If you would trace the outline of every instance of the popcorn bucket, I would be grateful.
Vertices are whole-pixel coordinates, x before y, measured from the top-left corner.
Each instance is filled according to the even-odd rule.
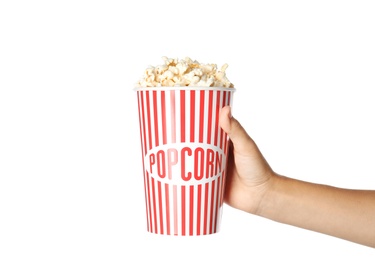
[[[223,106],[232,104],[234,88],[214,87],[136,87],[138,102],[140,137],[142,149],[144,184],[147,225],[147,231],[156,234],[183,236],[194,236],[211,234],[219,232],[223,206],[223,200],[229,139],[219,125],[219,112]]]

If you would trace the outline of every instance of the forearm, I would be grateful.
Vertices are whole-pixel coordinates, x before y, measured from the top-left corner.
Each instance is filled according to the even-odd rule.
[[[305,182],[277,175],[271,179],[270,187],[264,196],[256,214],[273,220],[279,222],[322,233],[369,246],[375,247],[375,191],[357,190],[344,189],[323,185]]]

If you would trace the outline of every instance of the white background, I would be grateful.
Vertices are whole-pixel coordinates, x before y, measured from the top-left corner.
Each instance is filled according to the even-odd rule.
[[[238,211],[225,205],[221,233],[203,237],[170,237],[153,235],[146,232],[142,171],[136,99],[133,87],[147,66],[162,64],[162,56],[181,58],[186,56],[204,63],[229,64],[227,75],[237,89],[234,98],[233,113],[253,137],[276,172],[294,178],[346,188],[375,189],[375,93],[375,6],[372,1],[165,1],[77,1],[0,1],[0,259],[140,259],[145,256],[154,259],[213,259],[220,257],[241,259],[374,259],[374,249],[313,232],[277,223]]]

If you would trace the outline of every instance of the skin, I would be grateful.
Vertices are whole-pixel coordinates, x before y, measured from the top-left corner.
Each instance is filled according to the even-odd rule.
[[[226,189],[224,201],[231,207],[275,221],[328,235],[375,248],[375,190],[363,190],[347,189],[307,182],[286,177],[274,172],[263,156],[257,145],[241,125],[231,114],[230,107],[223,107],[220,113],[220,126],[228,135],[231,141]]]

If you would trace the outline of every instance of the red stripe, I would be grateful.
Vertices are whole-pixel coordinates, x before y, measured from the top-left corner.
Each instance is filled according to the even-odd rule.
[[[207,138],[207,144],[211,144],[211,136],[212,124],[213,116],[212,118],[213,102],[213,91],[211,90],[209,91],[208,112],[208,116],[207,121],[208,121]]]
[[[193,235],[193,231],[194,217],[194,185],[190,185],[190,203],[189,220],[190,218],[189,225],[189,234],[192,235]]]
[[[146,91],[146,102],[147,114],[148,134],[149,140],[148,138],[149,144],[149,149],[152,149],[152,138],[151,121],[150,104],[149,95],[149,91]]]
[[[224,202],[225,190],[226,186],[225,188],[226,182],[226,169],[223,173],[221,182],[222,187],[221,188],[222,193],[221,194],[220,206],[222,209]]]
[[[191,90],[190,93],[191,94],[190,99],[190,142],[194,142],[195,136],[195,91],[193,90]]]
[[[158,198],[159,212],[160,228],[160,234],[163,234],[164,233],[163,220],[163,213],[162,215],[163,209],[162,198],[161,183],[160,181],[156,182],[158,183]]]
[[[171,101],[170,99],[171,105],[171,131],[172,143],[175,143],[176,141],[176,122],[175,105],[175,91],[173,90],[171,91],[170,92],[171,97],[170,95]]]
[[[145,156],[147,152],[147,145],[146,136],[145,121],[144,104],[144,99],[143,95],[144,93],[142,90],[141,94],[141,98],[142,114],[142,126],[143,126],[141,131],[143,135],[143,139],[144,141],[143,146],[144,144],[144,148],[143,151]]]
[[[178,235],[178,215],[177,208],[178,204],[177,195],[177,186],[175,185],[173,185],[173,198],[174,214],[174,234],[177,235]]]
[[[220,223],[218,223],[220,215],[219,217],[220,211],[222,206],[223,196],[224,193],[223,192],[225,187],[224,184],[224,180],[223,176],[219,176],[218,179],[218,190],[219,188],[216,208],[216,219],[215,228],[214,232],[217,232],[217,228]]]
[[[217,191],[216,182],[214,179],[211,184],[212,189],[211,192],[211,196],[210,213],[210,224],[209,233],[213,233],[213,228],[214,220],[216,216],[215,211],[214,213],[215,198],[215,194]]]
[[[204,100],[205,92],[206,91],[202,90],[200,92],[200,109],[199,114],[200,112],[199,125],[199,142],[202,143],[203,143],[203,139],[204,121],[204,106],[205,108]]]
[[[140,136],[141,145],[142,153],[142,155],[144,151],[143,142],[143,136],[142,132],[143,134],[142,121],[143,121],[141,105],[142,101],[140,96],[141,94],[141,93],[139,90],[137,94],[138,102],[138,110],[139,120]],[[143,160],[143,155],[142,158]]]
[[[154,178],[151,178],[152,190],[152,202],[154,207],[153,208],[154,221],[155,225],[154,224],[155,232],[156,233],[158,233],[157,222],[158,224],[157,217],[157,213],[156,209],[157,205],[156,203],[155,188],[155,183]]]
[[[197,203],[197,235],[200,235],[200,231],[201,217],[200,219],[201,213],[201,192],[202,186],[200,183],[198,186]]]
[[[205,184],[204,205],[204,229],[203,234],[207,234],[207,223],[208,207],[208,197],[209,191],[208,193],[209,183],[207,183]]]
[[[144,186],[145,196],[146,214],[147,226],[147,230],[150,231],[149,221],[149,219],[150,221],[149,216],[147,212],[149,207],[149,204],[147,198],[148,193],[147,190],[147,186],[146,177],[144,174]]]
[[[186,220],[186,216],[185,203],[186,200],[185,195],[186,189],[185,191],[185,186],[181,186],[181,221],[182,227],[181,225],[182,230],[181,234],[184,236],[186,235],[185,233],[186,223],[185,225]]]
[[[222,184],[221,191],[222,191],[220,204],[222,205],[223,203],[225,192],[226,179],[227,173],[226,169],[224,169],[224,170],[221,177],[221,186]]]
[[[220,143],[219,146],[221,150],[223,147],[223,133],[224,133],[222,129],[220,127],[220,138],[221,136],[220,141]],[[223,98],[222,103],[224,107],[226,103],[226,93],[224,90],[223,94]]]
[[[185,133],[186,135],[185,122],[186,118],[185,117],[185,90],[181,90],[180,103],[180,111],[181,129],[181,142],[185,142]]]
[[[148,211],[150,218],[150,232],[153,232],[153,221],[151,209],[151,204],[150,189],[149,178],[150,180],[149,174],[146,170],[146,177],[148,181],[147,182],[147,194],[148,206],[147,204],[148,209],[149,213]]]
[[[227,139],[227,135],[228,134],[224,133],[224,147],[223,149],[226,153],[227,149],[228,142]],[[228,98],[226,104],[227,105],[231,104],[230,103],[230,98],[231,92],[228,92]]]
[[[143,174],[143,184],[145,192],[145,198],[146,212],[147,228],[147,230],[150,230],[150,228],[148,224],[149,220],[148,214],[148,210],[147,195],[147,189],[146,178]]]
[[[167,234],[169,235],[171,234],[170,229],[170,211],[169,194],[169,186],[166,182],[165,187],[165,196],[166,212],[166,218]]]
[[[154,128],[155,138],[155,146],[159,146],[159,141],[158,124],[158,118],[157,113],[158,109],[157,100],[157,91],[153,91],[153,104],[154,120],[155,130]]]
[[[216,112],[215,110],[216,116],[216,120],[218,120],[220,111],[220,97],[221,91],[217,91],[216,94],[217,92],[216,103]],[[214,145],[217,146],[218,137],[218,133],[219,127],[215,127],[214,136]]]
[[[163,140],[163,144],[166,144],[167,142],[167,135],[166,118],[166,114],[165,97],[165,93],[163,90],[161,93],[161,103],[162,121],[162,128]]]

